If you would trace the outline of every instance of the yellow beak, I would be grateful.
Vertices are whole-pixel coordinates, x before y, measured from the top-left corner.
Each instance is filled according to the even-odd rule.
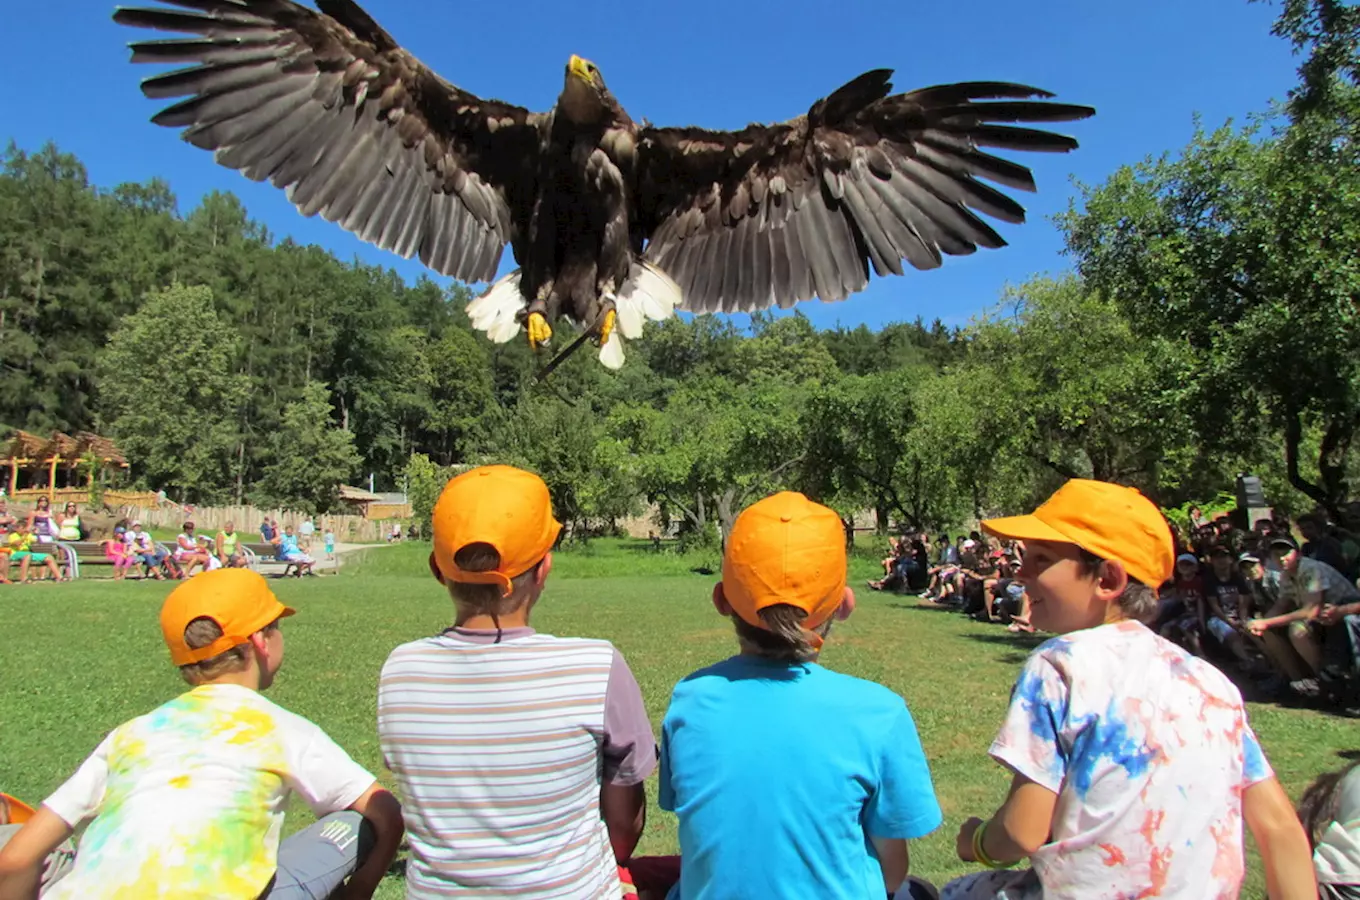
[[[570,58],[568,64],[568,70],[570,74],[582,80],[588,84],[594,84],[594,79],[588,61],[574,54]]]

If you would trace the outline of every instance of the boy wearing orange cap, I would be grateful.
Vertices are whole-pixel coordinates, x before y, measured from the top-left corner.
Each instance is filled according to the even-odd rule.
[[[43,898],[139,897],[212,898],[370,898],[394,856],[403,831],[399,803],[313,723],[273,704],[258,693],[271,685],[283,659],[284,644],[278,621],[295,611],[279,603],[260,574],[242,568],[206,572],[174,589],[163,604],[160,620],[170,657],[192,689],[156,709],[113,729],[72,777],[53,794],[0,852],[0,899],[36,897],[44,859],[87,820],[71,871],[44,891]],[[279,844],[289,795],[295,790],[322,819]]]
[[[464,473],[448,482],[433,511],[432,573],[454,599],[455,623],[443,633],[396,647],[383,667],[379,682],[378,727],[383,755],[402,793],[411,853],[407,867],[407,897],[416,900],[460,894],[586,898],[622,896],[618,865],[628,859],[640,836],[645,809],[644,781],[656,765],[655,741],[638,685],[622,656],[608,641],[559,637],[536,632],[528,623],[553,565],[551,550],[560,532],[544,482],[534,474],[507,466],[485,466]]]
[[[1192,900],[1238,897],[1244,873],[1243,820],[1259,845],[1271,899],[1317,897],[1307,839],[1250,726],[1239,691],[1217,669],[1156,634],[1144,624],[1157,612],[1156,588],[1170,577],[1175,559],[1171,534],[1157,507],[1135,489],[1102,482],[1074,478],[1030,515],[983,522],[984,530],[1004,539],[1025,542],[1020,578],[1030,599],[1034,627],[1059,634],[1033,651],[1017,679],[1004,724],[989,753],[1013,773],[1009,797],[988,821],[970,817],[956,836],[959,857],[1001,871],[1028,857],[1031,869],[977,873],[948,883],[942,891],[943,900],[1034,900],[1041,898],[1153,897]]]
[[[851,615],[856,599],[846,584],[847,564],[844,527],[837,513],[796,493],[783,492],[754,503],[737,518],[726,545],[721,581],[714,587],[713,606],[734,622],[740,654],[687,676],[675,689],[663,725],[659,804],[678,815],[682,865],[672,898],[851,898],[931,896],[934,890],[915,880],[904,886],[908,865],[906,841],[927,835],[941,824],[941,815],[916,727],[903,699],[883,686],[826,669],[815,662],[833,621]]]

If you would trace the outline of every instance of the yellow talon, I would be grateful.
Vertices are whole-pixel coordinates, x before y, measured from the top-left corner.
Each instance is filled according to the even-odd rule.
[[[612,332],[616,325],[617,317],[616,311],[610,309],[605,315],[601,327],[599,340],[601,345],[607,342]]]
[[[552,331],[545,318],[541,313],[536,312],[528,314],[527,323],[528,338],[532,348],[536,349],[550,340],[552,336]]]

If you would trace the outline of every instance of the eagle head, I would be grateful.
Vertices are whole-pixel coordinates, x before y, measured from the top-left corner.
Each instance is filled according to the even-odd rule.
[[[598,123],[613,106],[612,98],[595,63],[573,54],[566,64],[564,87],[558,102],[558,107],[571,122],[584,125]]]

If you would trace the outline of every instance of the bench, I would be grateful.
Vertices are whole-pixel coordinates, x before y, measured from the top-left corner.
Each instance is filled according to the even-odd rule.
[[[264,541],[252,542],[239,541],[238,545],[245,553],[249,567],[263,574],[270,574],[276,572],[281,577],[285,577],[295,568],[297,564],[284,561],[277,558],[278,549],[276,545]]]
[[[59,541],[53,542],[34,543],[32,551],[52,554],[57,558],[58,564],[73,579],[81,577],[81,568],[92,566],[113,566],[113,561],[105,555],[103,541]],[[155,547],[169,554],[173,551],[162,542],[156,542]]]

